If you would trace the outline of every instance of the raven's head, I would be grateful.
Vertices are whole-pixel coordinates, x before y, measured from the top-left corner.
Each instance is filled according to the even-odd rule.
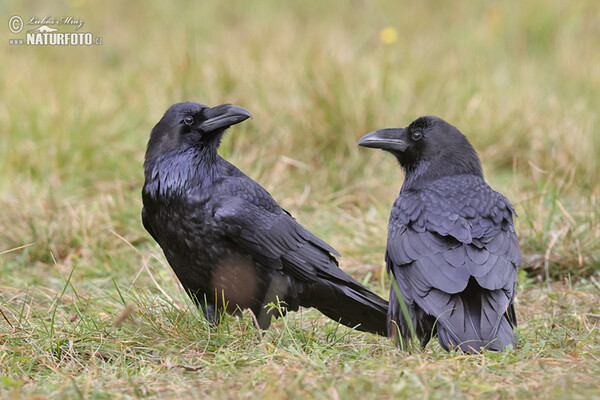
[[[228,104],[220,105],[212,108],[202,104],[191,102],[183,102],[172,105],[153,129],[148,144],[146,156],[146,161],[151,162],[161,155],[177,150],[184,150],[191,147],[216,151],[220,143],[223,134],[226,129],[251,117],[250,113],[242,107]]]
[[[482,171],[478,155],[465,136],[456,128],[440,118],[431,116],[425,116],[417,119],[405,128],[391,128],[378,130],[367,134],[359,140],[358,145],[360,146],[385,150],[393,154],[405,171],[407,176],[407,181],[429,180],[451,175],[470,174],[483,177]]]

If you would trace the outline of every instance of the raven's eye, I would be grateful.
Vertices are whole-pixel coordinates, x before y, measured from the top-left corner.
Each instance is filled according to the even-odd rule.
[[[413,132],[412,133],[412,138],[415,142],[416,141],[420,140],[423,136],[423,135],[421,131],[415,131]]]
[[[194,118],[191,116],[185,116],[183,120],[183,122],[187,125],[192,125],[194,122]]]

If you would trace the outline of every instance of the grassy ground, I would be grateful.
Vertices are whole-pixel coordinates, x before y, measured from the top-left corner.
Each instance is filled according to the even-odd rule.
[[[133,398],[137,397],[310,398],[590,398],[599,396],[600,355],[600,221],[598,173],[600,169],[600,40],[599,7],[594,1],[470,2],[457,3],[360,1],[250,2],[142,3],[127,7],[124,2],[15,2],[0,4],[1,19],[51,15],[83,18],[82,30],[103,37],[103,46],[51,48],[7,45],[9,39],[25,37],[1,28],[0,180],[0,398]],[[139,220],[143,154],[149,131],[169,105],[186,99],[213,105],[228,102],[246,107],[255,118],[236,126],[225,138],[221,153],[270,190],[274,197],[305,225],[342,252],[341,266],[384,296],[389,286],[383,268],[387,215],[403,179],[393,160],[382,153],[356,148],[357,138],[380,127],[404,126],[421,114],[439,115],[462,129],[480,153],[489,183],[512,199],[520,216],[516,224],[524,254],[517,306],[520,342],[516,352],[470,356],[444,353],[436,343],[410,354],[394,349],[386,339],[347,330],[308,310],[281,319],[257,342],[250,318],[228,318],[220,328],[212,331],[185,298],[158,247],[145,232]],[[379,37],[386,26],[395,29],[395,36]]]

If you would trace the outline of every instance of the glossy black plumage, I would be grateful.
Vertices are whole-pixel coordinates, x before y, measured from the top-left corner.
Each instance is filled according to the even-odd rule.
[[[405,179],[401,191],[392,208],[388,229],[388,238],[385,257],[388,269],[398,286],[399,292],[392,286],[389,299],[388,328],[390,335],[399,334],[404,342],[411,339],[411,324],[423,346],[436,334],[443,349],[458,348],[466,352],[477,352],[481,349],[502,350],[516,343],[514,301],[518,268],[521,258],[519,245],[512,221],[514,210],[508,199],[491,189],[484,179],[478,156],[466,138],[455,127],[436,117],[421,117],[404,129],[384,129],[365,135],[359,142],[360,146],[384,149],[394,154],[405,172]],[[402,310],[402,301],[406,304],[407,316]]]
[[[332,319],[359,330],[386,335],[387,303],[341,270],[334,256],[339,255],[333,248],[303,227],[286,211],[279,206],[266,190],[216,153],[222,136],[229,126],[249,118],[250,114],[239,106],[223,105],[211,108],[197,103],[177,103],[170,108],[152,131],[145,158],[145,182],[142,193],[144,207],[142,213],[144,226],[162,248],[168,261],[186,290],[212,323],[217,323],[223,310],[236,314],[247,307],[253,311],[260,327],[266,329],[277,312],[268,310],[267,303],[281,301],[288,310],[298,310],[299,306],[314,307]]]

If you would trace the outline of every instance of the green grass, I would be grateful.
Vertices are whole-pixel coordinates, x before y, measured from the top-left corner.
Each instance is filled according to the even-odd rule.
[[[595,1],[469,2],[316,1],[296,2],[254,1],[134,4],[75,1],[33,4],[11,1],[0,5],[1,19],[72,15],[86,20],[82,30],[104,38],[104,45],[86,48],[9,46],[8,39],[21,37],[1,28],[0,127],[0,398],[134,398],[138,397],[347,398],[598,398],[600,306],[600,116],[600,26]],[[227,318],[219,329],[211,329],[183,295],[159,248],[145,232],[140,221],[143,154],[150,130],[171,104],[185,99],[213,105],[228,102],[246,107],[255,118],[234,127],[224,138],[221,153],[266,188],[305,225],[344,254],[340,266],[386,297],[389,285],[383,265],[387,218],[403,177],[391,156],[357,148],[358,137],[377,128],[406,125],[422,114],[438,115],[460,128],[479,152],[489,184],[512,200],[519,215],[516,225],[524,255],[518,295],[519,347],[511,353],[468,356],[445,352],[434,342],[423,351],[401,352],[385,339],[339,327],[311,309],[278,320],[259,343],[249,317]],[[397,30],[398,40],[386,45],[378,36],[386,26]]]

